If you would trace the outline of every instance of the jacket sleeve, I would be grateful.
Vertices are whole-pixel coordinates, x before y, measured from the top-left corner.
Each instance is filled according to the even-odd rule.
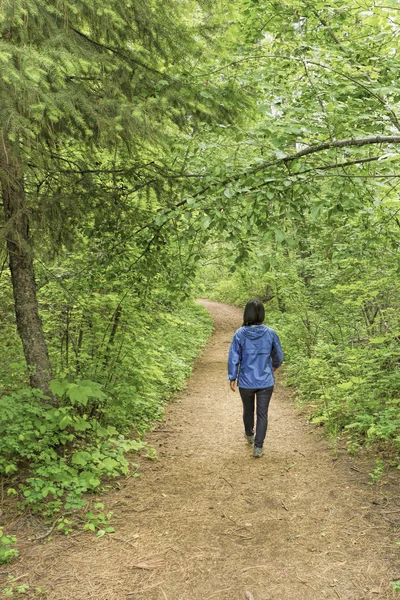
[[[237,379],[239,367],[242,358],[241,351],[241,347],[238,340],[236,332],[232,340],[229,351],[228,362],[228,380],[232,381]]]
[[[281,345],[280,340],[275,331],[273,334],[273,339],[271,352],[272,364],[273,368],[276,369],[280,367],[283,361],[284,356],[283,353]]]

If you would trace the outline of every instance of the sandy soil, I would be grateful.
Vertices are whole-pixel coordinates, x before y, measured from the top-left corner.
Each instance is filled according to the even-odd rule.
[[[31,593],[35,586],[43,586],[47,600],[122,600],[238,600],[247,598],[257,600],[359,600],[396,598],[389,581],[400,578],[400,568],[395,566],[399,551],[395,544],[400,523],[399,492],[395,481],[386,480],[377,486],[368,485],[368,464],[341,451],[335,454],[318,427],[307,424],[295,408],[288,390],[278,385],[271,400],[270,421],[264,457],[255,460],[243,437],[240,396],[230,391],[226,379],[226,357],[233,331],[241,324],[241,311],[233,307],[203,300],[215,321],[215,333],[200,359],[184,393],[167,408],[165,419],[147,439],[157,450],[158,460],[141,459],[140,479],[130,478],[101,498],[114,513],[112,522],[117,532],[99,539],[88,533],[77,532],[65,537],[55,535],[36,542],[26,541],[19,561],[13,568],[14,575],[30,585],[29,597],[40,598],[39,592]],[[23,536],[16,523],[17,536]]]

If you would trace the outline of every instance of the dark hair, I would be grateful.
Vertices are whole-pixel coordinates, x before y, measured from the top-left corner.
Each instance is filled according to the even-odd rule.
[[[264,321],[265,315],[264,305],[261,301],[257,300],[250,300],[246,305],[244,310],[243,321],[243,326],[247,326],[260,324]]]

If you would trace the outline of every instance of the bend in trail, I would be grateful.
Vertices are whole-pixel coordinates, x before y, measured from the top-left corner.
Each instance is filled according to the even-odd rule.
[[[393,542],[393,532],[396,521],[395,497],[368,485],[368,471],[362,471],[351,458],[344,455],[336,458],[316,427],[305,424],[297,414],[287,390],[277,385],[270,407],[270,424],[263,459],[254,459],[243,437],[240,394],[230,392],[226,379],[227,352],[233,332],[241,323],[241,310],[215,302],[203,301],[215,320],[215,332],[197,365],[185,392],[167,408],[165,419],[149,437],[159,457],[156,461],[142,460],[143,477],[122,482],[121,488],[105,496],[106,510],[113,510],[116,533],[99,539],[89,534],[54,538],[51,542],[27,545],[17,573],[26,573],[30,586],[41,585],[46,591],[48,600],[120,600],[126,598],[145,600],[237,600],[252,597],[256,600],[386,599],[395,597],[389,582],[400,573],[393,570],[398,551]]]

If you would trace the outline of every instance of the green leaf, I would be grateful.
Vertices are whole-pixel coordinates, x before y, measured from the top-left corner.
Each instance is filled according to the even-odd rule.
[[[75,416],[73,420],[73,426],[76,431],[85,431],[91,428],[91,424],[87,421],[81,417],[77,416]]]
[[[160,227],[161,226],[167,222],[168,218],[167,216],[162,214],[163,215],[157,215],[154,221],[156,225]]]
[[[70,384],[67,380],[60,381],[56,380],[52,380],[49,385],[50,389],[52,393],[61,397],[66,393],[68,389]]]
[[[89,398],[88,389],[82,386],[79,386],[75,384],[71,384],[69,389],[67,393],[72,403],[81,404],[86,406]]]
[[[388,337],[384,336],[380,336],[382,337],[378,337],[372,338],[368,341],[372,344],[380,344],[387,341]]]
[[[202,229],[205,230],[209,227],[211,222],[211,218],[207,215],[203,217],[202,217],[200,221]]]
[[[61,420],[59,424],[59,428],[62,430],[66,428],[69,425],[73,423],[73,420],[71,416],[67,415],[65,415]]]
[[[338,383],[336,387],[343,390],[348,390],[354,386],[354,382],[352,381],[346,381],[348,382]]]
[[[104,470],[108,472],[113,472],[118,465],[118,462],[112,458],[111,457],[107,457],[101,462],[99,466]]]
[[[86,466],[90,461],[91,463],[91,456],[88,452],[84,451],[79,451],[81,452],[76,452],[72,455],[71,462],[73,465],[82,466]]]

